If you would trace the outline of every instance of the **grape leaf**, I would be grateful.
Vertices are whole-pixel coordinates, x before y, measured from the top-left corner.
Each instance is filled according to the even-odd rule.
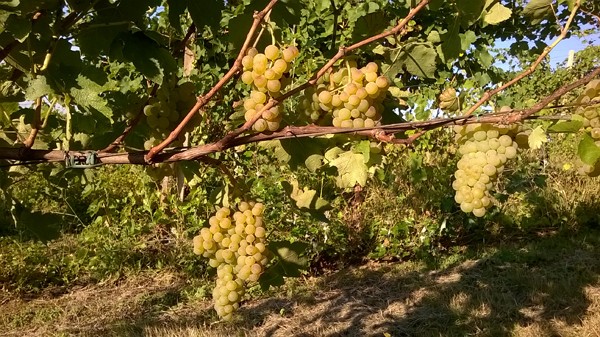
[[[532,24],[539,24],[544,18],[552,13],[552,0],[532,0],[524,7],[523,14],[530,17]]]
[[[356,144],[353,149],[357,152],[362,154],[364,158],[364,162],[367,163],[369,162],[370,158],[371,149],[370,145],[370,141],[366,140],[363,140]]]
[[[176,63],[173,57],[167,50],[162,48],[152,39],[142,32],[137,32],[124,37],[123,56],[128,60],[132,62],[138,71],[151,80],[161,85],[163,77],[174,72],[176,68]]]
[[[18,5],[19,7],[20,1],[18,0],[0,0],[0,9],[3,10],[9,10],[7,11],[14,10]]]
[[[578,120],[572,120],[570,121],[558,122],[548,127],[548,131],[552,132],[561,133],[574,133],[579,131],[583,125],[583,122]]]
[[[287,181],[283,181],[282,185],[287,194],[290,195],[290,198],[295,201],[295,204],[299,209],[313,213],[318,212],[322,212],[329,209],[329,202],[317,195],[317,190],[308,189],[307,187],[300,189],[297,181],[292,181],[291,183]]]
[[[267,247],[273,254],[276,260],[260,277],[259,282],[263,290],[267,290],[271,286],[278,286],[284,284],[284,277],[297,277],[301,276],[303,271],[307,269],[309,260],[301,255],[309,248],[308,244],[300,242],[275,241],[269,243]]]
[[[437,53],[432,47],[426,44],[414,44],[398,51],[392,51],[388,57],[390,60],[390,67],[386,72],[389,77],[393,78],[405,68],[410,73],[416,76],[424,78],[433,78],[436,70],[436,59]]]
[[[312,172],[316,172],[317,170],[323,166],[323,159],[324,157],[320,154],[313,154],[306,158],[305,163],[306,167]]]
[[[28,37],[31,30],[31,21],[23,17],[13,14],[5,21],[4,29],[9,32],[13,35],[17,41],[22,42]]]
[[[546,133],[542,127],[543,126],[537,126],[531,133],[528,138],[528,143],[530,148],[533,149],[540,149],[543,143],[548,142],[548,138]]]
[[[484,17],[484,21],[489,24],[494,25],[509,19],[512,14],[512,10],[503,5],[499,2],[496,2],[492,7],[488,9]],[[494,0],[488,0],[488,3],[492,1]]]
[[[191,17],[198,30],[198,31],[202,31],[205,26],[208,26],[214,29],[218,28],[220,23],[222,12],[224,8],[224,2],[221,0],[206,0],[202,1],[192,0],[187,0],[187,7]]]
[[[335,180],[339,188],[350,188],[355,186],[356,184],[365,185],[368,177],[368,168],[364,161],[364,155],[355,153],[351,151],[348,151],[341,154],[334,160],[329,165],[334,166],[338,169],[338,176]]]
[[[28,84],[25,94],[25,100],[34,100],[45,95],[53,93],[54,91],[47,82],[46,76],[38,76],[34,79],[31,79]]]
[[[586,132],[583,137],[578,146],[578,152],[577,150],[578,155],[582,161],[586,164],[591,165],[595,165],[600,157],[600,147],[596,145],[593,138]]]
[[[485,6],[486,0],[456,0],[456,6],[458,9],[462,27],[465,28],[469,26],[479,19]]]

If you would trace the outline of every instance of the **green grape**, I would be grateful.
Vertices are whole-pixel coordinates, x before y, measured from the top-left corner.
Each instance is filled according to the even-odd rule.
[[[269,92],[279,92],[281,88],[281,84],[279,80],[268,80],[267,84],[266,86]]]
[[[265,49],[264,55],[268,58],[267,59],[274,61],[275,60],[279,57],[279,52],[280,52],[278,47],[274,45],[268,45]]]
[[[331,93],[325,89],[318,94],[318,99],[320,103],[327,104],[331,103],[333,97]]]
[[[365,88],[366,92],[370,95],[374,95],[378,93],[379,89],[379,88],[376,83],[372,82],[370,82],[366,84]]]
[[[253,56],[247,55],[242,58],[242,65],[244,70],[252,70],[253,64]]]
[[[269,81],[264,76],[260,75],[254,78],[254,84],[256,88],[260,91],[266,90]]]
[[[276,59],[271,69],[272,70],[278,74],[281,79],[282,74],[286,73],[288,69],[288,64],[285,60],[281,59]]]
[[[386,90],[389,86],[389,80],[384,76],[379,76],[376,80],[375,82],[378,88]]]
[[[258,91],[252,91],[250,97],[253,100],[258,104],[263,104],[266,102],[267,98],[266,94],[263,93]]]
[[[278,80],[281,78],[282,74],[272,69],[267,69],[264,74],[265,78],[268,80]]]
[[[345,87],[344,92],[345,92],[349,95],[354,95],[359,88],[355,83],[350,83]]]
[[[365,80],[368,82],[372,83],[376,81],[378,77],[378,76],[376,72],[367,72],[365,75]]]
[[[340,127],[345,128],[351,128],[353,127],[353,123],[352,120],[343,120],[341,123]]]
[[[353,121],[353,127],[356,128],[363,128],[364,126],[364,120],[361,118],[355,118]]]
[[[143,111],[144,115],[149,116],[154,115],[157,113],[155,105],[145,105]]]
[[[250,85],[253,84],[254,80],[254,77],[252,72],[250,71],[246,71],[242,74],[241,79],[244,84]]]
[[[280,123],[279,121],[267,121],[267,129],[270,131],[277,131],[279,129]]]
[[[290,46],[283,50],[282,54],[282,58],[285,62],[290,63],[292,62],[294,58],[296,58],[299,53],[298,49],[294,46]]]
[[[258,132],[264,132],[268,127],[267,121],[263,119],[260,119],[256,121],[253,126],[253,129]]]

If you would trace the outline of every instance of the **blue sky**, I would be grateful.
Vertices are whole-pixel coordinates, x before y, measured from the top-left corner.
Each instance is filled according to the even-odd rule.
[[[565,61],[568,57],[570,50],[579,51],[590,45],[600,45],[600,33],[595,33],[582,38],[577,36],[573,36],[567,39],[562,40],[550,53],[550,63],[553,68]],[[513,40],[499,41],[496,42],[496,48],[507,48],[516,41],[512,39]],[[496,65],[502,68],[507,68],[508,64],[501,62],[496,62]],[[545,41],[547,44],[551,44],[555,40],[550,39]],[[594,29],[591,26],[587,28]]]

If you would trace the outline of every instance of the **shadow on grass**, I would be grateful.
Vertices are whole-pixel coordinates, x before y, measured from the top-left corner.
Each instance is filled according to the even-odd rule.
[[[133,336],[185,335],[212,336],[245,335],[255,336],[382,336],[386,333],[392,336],[513,336],[516,330],[535,327],[534,333],[525,336],[583,335],[587,325],[594,325],[600,323],[600,291],[597,287],[600,274],[600,230],[586,230],[579,232],[565,232],[535,239],[528,243],[517,243],[494,249],[477,260],[467,261],[441,271],[430,271],[421,265],[409,264],[384,265],[376,267],[351,268],[321,279],[313,291],[301,291],[294,295],[274,297],[245,304],[239,311],[241,319],[234,324],[210,324],[217,319],[209,308],[188,307],[178,311],[164,312],[176,306],[180,299],[176,289],[170,289],[147,298],[139,311],[107,323],[102,329],[72,331],[80,335]],[[198,334],[182,333],[191,329]]]
[[[507,247],[475,262],[468,262],[440,272],[390,271],[384,270],[343,272],[322,283],[332,289],[333,295],[307,304],[312,307],[314,312],[300,313],[300,321],[288,323],[287,327],[275,326],[266,329],[266,336],[290,334],[297,336],[347,336],[382,335],[386,332],[393,336],[456,336],[475,335],[512,336],[516,326],[525,327],[539,323],[539,331],[545,335],[558,335],[550,321],[558,321],[564,326],[576,326],[581,324],[591,305],[588,286],[597,286],[600,269],[600,232],[593,231],[576,235],[564,234],[542,239],[520,247]],[[271,305],[267,300],[263,306],[268,309]],[[261,308],[252,308],[253,311],[261,312]]]

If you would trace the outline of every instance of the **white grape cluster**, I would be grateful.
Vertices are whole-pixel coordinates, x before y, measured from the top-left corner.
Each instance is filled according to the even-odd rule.
[[[595,140],[596,145],[600,146],[600,80],[599,78],[588,83],[583,91],[575,101],[576,104],[585,104],[588,106],[583,106],[578,108],[576,113],[582,117],[583,117],[583,126],[585,130],[589,132],[591,137]],[[577,161],[578,172],[592,177],[599,176],[600,174],[600,160],[594,165],[585,164],[580,160]],[[597,102],[599,105],[588,105],[588,104]]]
[[[195,85],[190,82],[186,82],[179,85],[171,85],[168,83],[163,84],[158,90],[155,97],[152,97],[144,108],[143,111],[146,116],[146,121],[151,130],[152,137],[145,142],[144,146],[147,151],[161,139],[178,124],[181,115],[185,115],[196,102],[195,89]]]
[[[245,120],[248,121],[253,119],[257,113],[261,111],[270,97],[276,97],[280,96],[280,92],[289,82],[289,72],[291,62],[298,56],[299,52],[295,46],[290,46],[282,50],[274,45],[270,45],[265,48],[264,53],[259,53],[256,48],[250,48],[242,59],[242,63],[244,71],[241,77],[242,82],[253,87],[249,98],[244,101],[245,115]],[[275,131],[279,129],[282,118],[282,109],[278,106],[263,112],[261,117],[253,124],[253,129],[258,132],[271,131]]]
[[[373,127],[380,124],[381,116],[384,108],[382,103],[390,84],[386,76],[378,76],[378,65],[372,61],[362,68],[357,68],[355,63],[348,61],[348,67],[343,67],[335,72],[326,74],[318,80],[318,85],[305,90],[300,106],[308,118],[313,122],[318,122],[327,117],[331,120],[331,124],[336,127],[349,128]]]
[[[484,216],[487,210],[491,205],[492,197],[490,193],[495,179],[504,169],[504,165],[508,160],[516,157],[518,145],[511,136],[515,134],[515,127],[502,127],[485,124],[471,124],[464,126],[455,126],[454,130],[457,135],[457,139],[460,145],[459,150],[461,157],[457,165],[457,170],[454,175],[455,179],[451,187],[456,191],[455,200],[459,205],[462,211],[466,213],[472,213],[478,217]]]
[[[193,237],[194,253],[209,258],[209,265],[217,269],[217,280],[213,293],[214,307],[218,315],[225,320],[232,320],[234,310],[239,309],[239,303],[244,293],[246,282],[256,282],[263,271],[268,261],[268,253],[265,242],[265,231],[262,215],[265,207],[262,203],[248,202],[240,202],[237,211],[222,206],[209,220],[210,228],[203,228],[198,236]]]

